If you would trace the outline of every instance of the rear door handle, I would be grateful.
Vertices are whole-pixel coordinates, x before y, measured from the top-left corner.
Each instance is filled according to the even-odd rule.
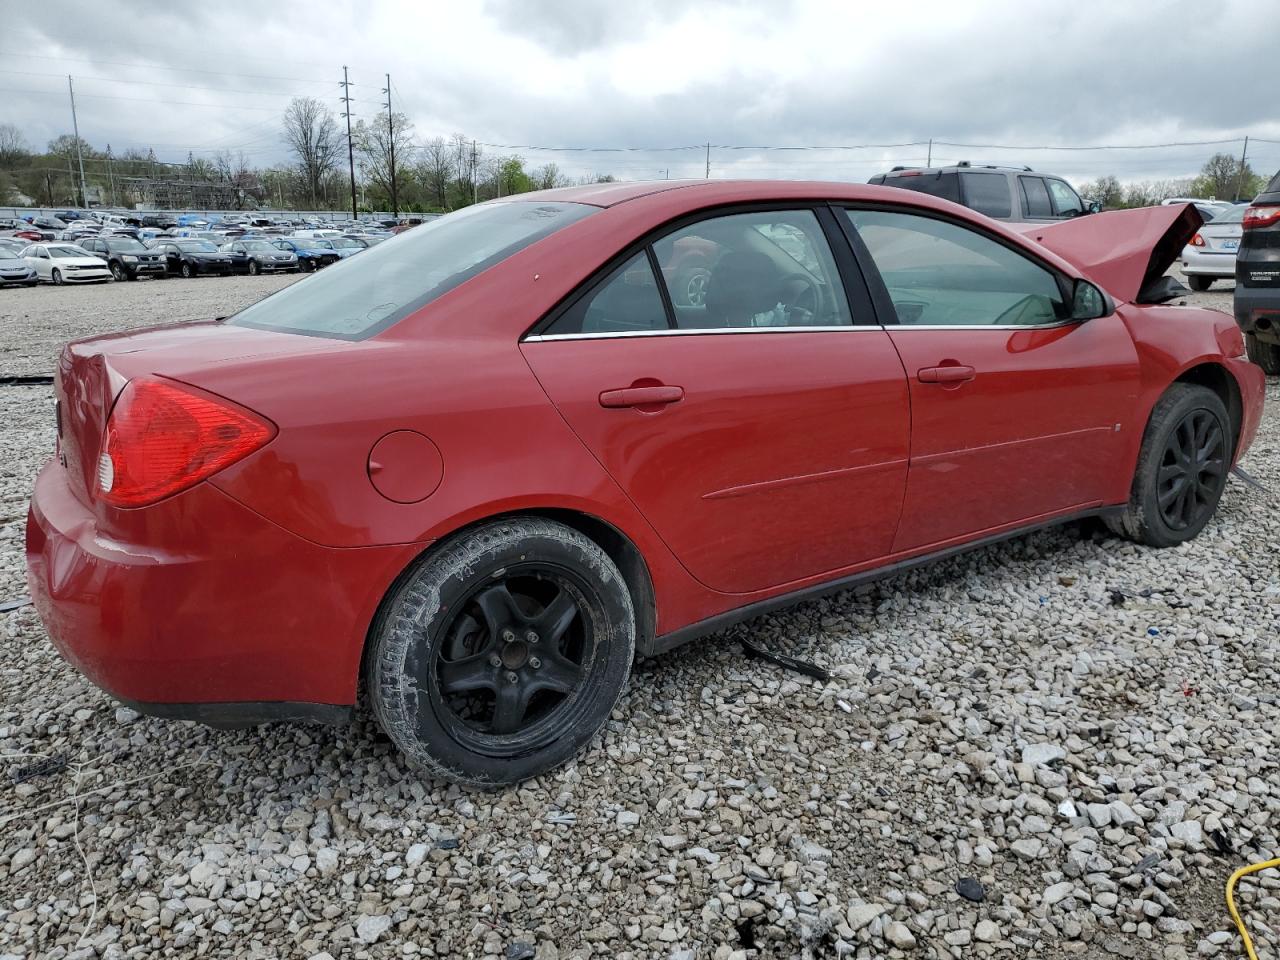
[[[922,383],[957,383],[971,381],[975,378],[976,371],[974,367],[966,365],[947,365],[922,368],[917,371],[917,380]]]
[[[681,386],[660,385],[633,387],[602,391],[599,396],[600,406],[607,408],[619,408],[666,405],[680,401],[685,394]]]

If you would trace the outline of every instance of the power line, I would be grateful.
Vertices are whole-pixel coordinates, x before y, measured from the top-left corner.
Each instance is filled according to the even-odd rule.
[[[151,69],[185,73],[195,73],[235,77],[247,79],[276,80],[330,85],[332,81],[315,78],[306,78],[260,75],[182,67],[170,67],[153,63],[131,63],[88,58],[58,57],[32,54],[10,49],[0,49],[0,52],[16,57],[64,62],[74,62],[107,65],[138,69]]]
[[[251,90],[245,90],[165,82],[89,76],[77,74],[76,78],[85,81],[142,85],[205,91],[228,94],[278,97],[298,95],[290,92]],[[30,71],[0,70],[0,74],[24,76],[60,78],[65,75]]]
[[[129,102],[206,107],[213,107],[224,110],[228,109],[228,105],[224,103],[196,102],[124,97],[98,94],[81,94],[81,98],[87,98]],[[26,90],[10,88],[0,88],[0,92],[16,93],[30,95],[62,96],[60,92],[40,90]],[[235,109],[275,112],[280,112],[280,107],[258,107],[236,103]]]

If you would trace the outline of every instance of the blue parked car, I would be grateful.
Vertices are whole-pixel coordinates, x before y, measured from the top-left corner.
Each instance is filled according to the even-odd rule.
[[[298,258],[299,269],[304,272],[313,271],[336,262],[340,259],[340,253],[325,241],[307,238],[280,238],[271,242],[279,249],[294,252]]]

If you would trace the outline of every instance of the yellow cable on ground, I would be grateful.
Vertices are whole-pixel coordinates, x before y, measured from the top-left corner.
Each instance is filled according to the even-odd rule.
[[[1243,877],[1273,867],[1280,867],[1280,858],[1245,866],[1235,871],[1228,880],[1225,893],[1228,910],[1240,933],[1247,956],[1251,960],[1258,960],[1249,934],[1236,906],[1234,898],[1234,892],[1237,881]]]

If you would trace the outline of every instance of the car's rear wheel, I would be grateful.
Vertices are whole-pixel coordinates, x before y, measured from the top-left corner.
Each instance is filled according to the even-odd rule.
[[[371,632],[366,668],[372,707],[384,729],[410,761],[430,774],[472,786],[490,787],[516,783],[552,769],[572,758],[602,726],[626,686],[635,650],[635,618],[627,585],[609,556],[593,541],[571,528],[540,518],[514,518],[480,525],[428,554],[407,573],[385,602]]]
[[[1154,547],[1172,546],[1195,537],[1212,517],[1223,491],[1232,460],[1233,444],[1229,416],[1220,398],[1206,387],[1176,382],[1157,402],[1145,432],[1132,487],[1130,500],[1121,516],[1108,518],[1107,524],[1115,533]]]
[[[1246,350],[1249,359],[1260,367],[1269,375],[1280,375],[1280,345],[1260,340],[1255,333],[1245,333]]]
[[[1212,285],[1214,278],[1202,275],[1188,275],[1189,284],[1192,290],[1198,292],[1203,292],[1208,290]]]

